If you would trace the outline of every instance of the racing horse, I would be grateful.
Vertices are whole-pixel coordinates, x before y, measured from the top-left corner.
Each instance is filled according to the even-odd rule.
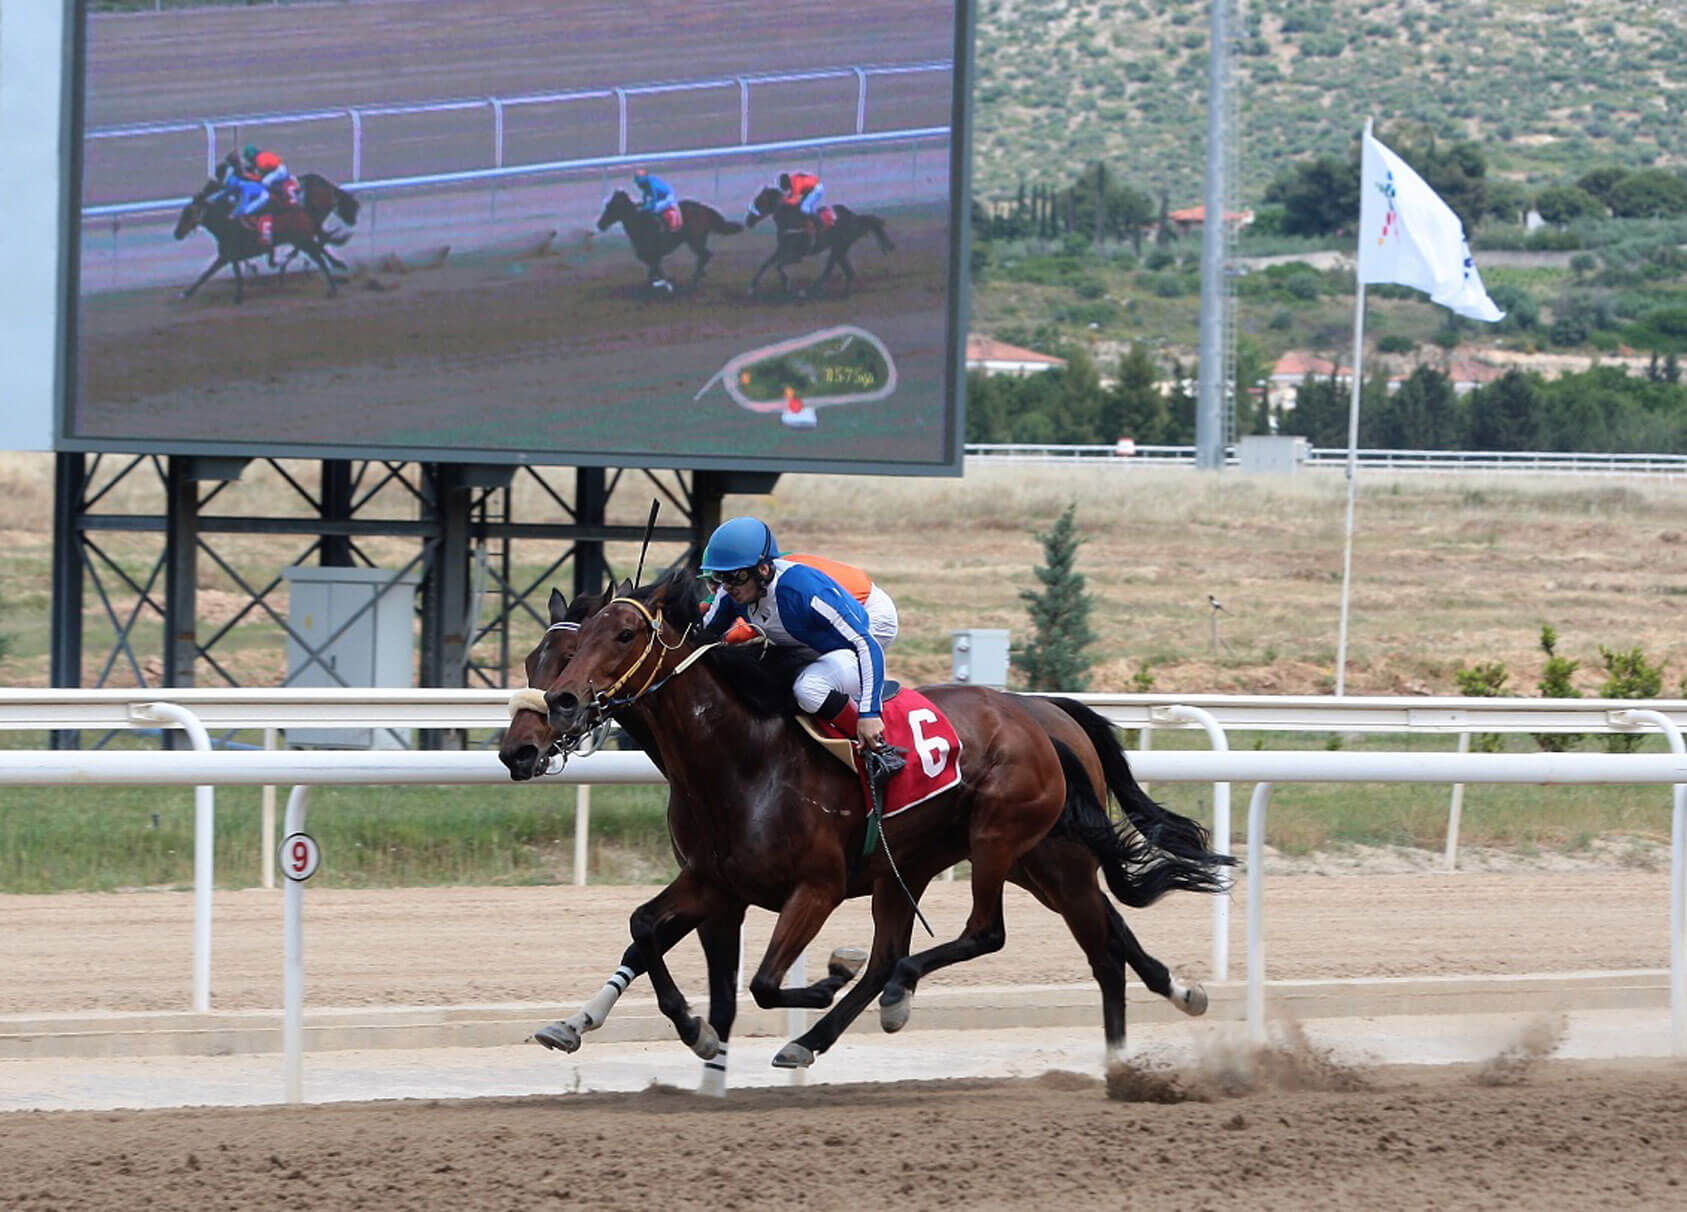
[[[844,274],[846,294],[853,285],[855,275],[848,258],[849,250],[861,237],[872,234],[883,252],[895,249],[880,218],[838,205],[832,207],[835,217],[834,224],[817,235],[811,234],[811,219],[785,200],[783,192],[771,186],[761,190],[751,201],[746,216],[746,225],[753,228],[760,220],[772,218],[776,232],[775,251],[755,272],[750,285],[751,294],[756,295],[761,277],[770,267],[777,271],[785,293],[790,294],[791,286],[785,268],[811,256],[826,252],[828,258],[821,272],[802,295],[817,288],[828,279],[835,267]]]
[[[710,235],[733,235],[743,230],[743,225],[726,219],[721,213],[702,203],[687,198],[678,202],[682,222],[678,230],[670,230],[657,214],[641,209],[626,191],[617,189],[608,198],[595,226],[600,233],[619,223],[630,241],[636,258],[646,265],[650,290],[672,293],[674,288],[662,270],[661,261],[683,245],[689,247],[696,259],[690,285],[694,287],[704,275],[705,267],[713,255],[706,245]]]
[[[348,235],[321,235],[311,217],[302,208],[284,208],[273,213],[272,245],[267,247],[261,242],[257,231],[233,215],[231,205],[210,200],[223,187],[212,179],[184,206],[174,230],[175,239],[181,240],[197,228],[202,228],[212,235],[218,245],[215,258],[191,285],[183,291],[183,297],[191,297],[199,287],[224,265],[231,267],[235,278],[235,304],[243,302],[243,262],[267,255],[275,247],[286,245],[306,255],[323,272],[329,297],[336,293],[336,283],[325,252],[328,245],[344,243]]]
[[[1097,884],[1098,868],[1123,903],[1140,908],[1176,887],[1208,892],[1223,889],[1218,870],[1229,858],[1209,853],[1201,826],[1159,807],[1138,788],[1107,721],[1074,701],[986,693],[1028,713],[1058,755],[1066,796],[1054,828],[1009,866],[1007,876],[1065,918],[1102,990],[1104,1029],[1109,1051],[1122,1050],[1125,1034],[1123,970],[1127,962],[1151,989],[1191,1015],[1204,1012],[1208,1000],[1199,986],[1184,986],[1142,948]],[[650,705],[639,711],[616,710],[616,718],[671,776],[670,820],[677,857],[686,870],[668,890],[633,916],[635,940],[604,988],[579,1013],[536,1032],[536,1041],[569,1052],[579,1047],[582,1033],[599,1027],[627,985],[695,926],[710,962],[711,1003],[707,1028],[690,1017],[676,988],[662,1002],[685,1040],[706,1059],[704,1091],[724,1094],[724,1043],[734,1018],[738,933],[746,902],[791,909],[806,877],[786,880],[791,890],[767,890],[781,880],[767,871],[749,881],[763,885],[760,899],[738,880],[704,898],[719,911],[697,920],[678,906],[660,906],[687,883],[723,874],[704,870],[721,861],[680,840],[695,830],[699,796],[708,794],[706,782],[675,780]],[[851,896],[873,891],[876,935],[871,967],[841,1005],[777,1055],[774,1064],[789,1068],[812,1063],[894,974],[912,991],[913,970],[900,967],[908,948],[914,909],[899,885],[844,863],[834,852],[820,864],[834,889],[819,900],[813,930],[830,911],[837,882]],[[553,591],[550,626],[525,663],[530,687],[515,694],[500,756],[518,781],[539,774],[563,737],[552,727],[542,686],[556,686],[580,643],[580,628],[604,599],[579,597],[571,606]],[[778,990],[784,966],[769,974],[767,961],[751,988],[759,1004],[824,1007],[861,966],[861,956],[835,952],[827,978],[802,990]],[[779,819],[751,820],[756,842],[741,841],[729,807],[703,811],[713,823],[728,822],[728,833],[706,839],[706,850],[731,855],[737,872],[741,845],[751,844],[777,864],[784,851],[763,829]],[[751,667],[763,684],[748,696],[790,723],[789,679]],[[811,801],[794,811],[837,839],[839,820],[852,845],[859,842],[865,825],[842,816],[818,816]],[[818,751],[789,728],[783,739],[796,747],[771,759],[781,770],[802,772],[802,759]],[[940,856],[905,863],[913,896],[951,860]],[[1132,824],[1114,827],[1101,804],[1111,788]],[[750,653],[727,648],[705,658],[732,671]],[[798,792],[764,785],[755,804],[771,804]],[[883,1010],[888,1030],[906,1021],[907,1000]],[[846,773],[841,791],[845,804],[859,802],[859,790]],[[641,606],[629,583],[615,605]],[[891,821],[893,847],[903,850],[903,827]],[[686,595],[653,588],[650,595],[683,601]],[[721,792],[728,805],[743,788],[731,785]],[[763,719],[758,731],[778,735],[778,726]],[[972,688],[951,688],[948,693],[977,698]]]
[[[355,226],[361,205],[357,197],[317,173],[305,173],[300,178],[300,205],[313,222],[326,260],[336,268],[348,269],[347,265],[334,255],[331,247],[349,240],[349,233],[328,227],[328,220],[335,217],[347,226]],[[290,250],[279,266],[284,274],[286,266],[299,254],[297,248]]]

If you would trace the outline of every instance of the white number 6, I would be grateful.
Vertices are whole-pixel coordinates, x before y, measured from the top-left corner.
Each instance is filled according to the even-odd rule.
[[[941,736],[926,737],[922,731],[921,724],[935,724],[938,718],[934,712],[922,707],[910,712],[907,717],[915,748],[927,777],[936,778],[943,772],[951,747],[947,739]]]

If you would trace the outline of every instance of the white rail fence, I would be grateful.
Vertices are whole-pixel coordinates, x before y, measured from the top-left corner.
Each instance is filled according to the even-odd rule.
[[[236,144],[243,138],[241,132],[266,127],[345,121],[349,143],[351,178],[343,186],[365,193],[421,186],[498,180],[509,176],[629,164],[636,160],[679,160],[715,157],[731,152],[750,153],[869,143],[887,138],[947,134],[947,127],[870,132],[868,126],[869,79],[953,71],[951,60],[895,65],[853,66],[800,72],[751,74],[698,80],[512,96],[442,100],[388,105],[331,107],[291,113],[235,116],[96,128],[85,134],[88,141],[114,141],[200,131],[204,132],[206,176],[214,176],[219,160],[218,137],[225,130]],[[369,181],[362,180],[365,143],[364,122],[372,118],[454,113],[485,110],[489,120],[487,165],[481,169]],[[506,114],[513,109],[594,101],[615,101],[617,118],[616,151],[613,155],[506,165]],[[723,139],[704,149],[641,150],[635,158],[629,151],[629,100],[637,97],[709,92],[735,89],[738,101],[736,138]],[[852,77],[857,85],[851,134],[799,139],[752,141],[751,101],[752,89]],[[84,207],[84,220],[177,209],[186,198],[131,201]]]
[[[1486,474],[1687,477],[1687,453],[1434,451],[1377,448],[1357,450],[1358,465],[1363,470],[1408,473],[1482,472]],[[968,462],[1061,465],[1075,463],[1128,470],[1195,466],[1194,446],[1136,444],[1127,455],[1109,445],[970,443],[963,448]],[[1302,467],[1313,470],[1346,470],[1346,449],[1311,447]],[[1226,450],[1226,466],[1239,466],[1238,452],[1233,447]]]
[[[1446,843],[1449,869],[1456,859],[1458,790],[1465,782],[1570,783],[1687,783],[1680,729],[1687,721],[1687,700],[1657,701],[1298,696],[1144,695],[1075,695],[1121,727],[1141,729],[1142,745],[1133,762],[1142,781],[1214,782],[1214,845],[1225,853],[1230,849],[1229,782],[1260,778],[1249,816],[1250,869],[1257,873],[1270,780],[1454,783],[1455,794]],[[245,785],[507,783],[507,775],[492,755],[449,752],[209,752],[209,730],[337,726],[496,730],[506,723],[506,695],[501,691],[259,689],[178,689],[165,704],[138,690],[0,690],[0,730],[100,730],[171,724],[189,729],[196,753],[0,751],[0,784],[84,785],[115,782],[175,785]],[[1655,727],[1667,737],[1674,755],[1487,754],[1417,752],[1402,754],[1228,753],[1227,731],[1469,734],[1473,732],[1632,733]],[[642,753],[605,753],[578,760],[562,775],[527,784],[574,783],[583,795],[576,817],[576,882],[583,882],[587,819],[584,795],[594,783],[660,783],[660,778]],[[1682,918],[1687,898],[1687,786],[1676,785],[1672,813],[1672,994],[1678,1042],[1687,1030],[1687,963],[1683,961]],[[196,912],[195,1009],[208,1008],[210,925],[214,813],[208,793],[196,790]],[[1148,748],[1156,729],[1204,729],[1214,752],[1157,753]],[[1213,972],[1227,979],[1228,900],[1214,898]],[[1255,968],[1250,917],[1250,982]],[[273,840],[266,821],[265,850]]]

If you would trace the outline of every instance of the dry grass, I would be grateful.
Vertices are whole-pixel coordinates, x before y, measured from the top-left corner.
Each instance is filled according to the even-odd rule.
[[[910,682],[946,679],[952,629],[1002,626],[1022,641],[1029,625],[1019,593],[1030,585],[1042,550],[1035,536],[1073,501],[1084,542],[1078,559],[1096,603],[1093,690],[1126,690],[1145,663],[1161,692],[1318,693],[1332,688],[1339,602],[1345,483],[1325,472],[1282,478],[1074,467],[976,470],[960,480],[787,476],[771,498],[731,498],[726,512],[762,512],[787,548],[816,550],[867,566],[899,601],[903,630],[891,671]],[[1678,694],[1687,654],[1687,484],[1643,479],[1378,476],[1360,480],[1348,686],[1358,693],[1455,693],[1453,671],[1461,664],[1501,660],[1511,671],[1510,691],[1533,695],[1542,658],[1535,644],[1543,622],[1559,630],[1562,654],[1584,662],[1575,682],[1587,693],[1599,686],[1597,646],[1641,648],[1666,666],[1666,695]],[[50,457],[0,455],[0,485],[7,497],[1,628],[18,639],[0,677],[11,684],[44,684],[51,503]],[[253,684],[280,679],[282,656],[279,630],[262,623],[238,629],[227,663]],[[303,543],[220,535],[215,545],[248,579],[268,580],[297,557]],[[255,464],[244,481],[217,497],[215,513],[253,513],[275,508],[287,495],[274,471]],[[231,616],[237,600],[233,579],[206,560],[201,564],[202,633]],[[143,576],[158,543],[151,537],[110,535],[101,543]],[[153,484],[140,479],[100,503],[114,512],[161,509]],[[514,513],[519,520],[555,519],[559,511],[532,485],[518,481]],[[615,497],[611,520],[641,524],[649,502],[635,483]],[[396,567],[414,554],[415,544],[393,540],[363,545],[381,564]],[[517,549],[531,579],[550,561],[552,547],[536,543]],[[1215,652],[1207,600],[1209,592],[1225,603]],[[621,544],[609,553],[616,568],[631,569],[637,549]],[[415,517],[415,505],[394,499],[388,512]],[[678,555],[677,549],[652,552],[653,566]],[[89,649],[103,638],[91,619]]]

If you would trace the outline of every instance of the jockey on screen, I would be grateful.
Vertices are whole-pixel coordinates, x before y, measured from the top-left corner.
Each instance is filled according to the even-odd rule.
[[[815,174],[800,171],[795,173],[781,173],[778,183],[779,188],[785,192],[784,203],[795,207],[810,220],[812,229],[817,232],[831,225],[831,208],[821,206],[826,188]]]
[[[230,202],[232,217],[245,219],[256,216],[260,237],[266,245],[271,240],[268,226],[271,216],[262,213],[270,202],[269,192],[260,182],[246,175],[241,169],[237,157],[232,154],[219,169],[220,189],[208,197],[207,203]]]
[[[639,210],[657,215],[667,231],[678,231],[682,223],[674,189],[663,179],[650,173],[644,167],[636,168],[632,179],[642,194]]]
[[[886,745],[880,714],[884,679],[882,634],[895,635],[895,607],[879,589],[878,626],[860,601],[824,570],[780,556],[772,531],[759,519],[739,517],[720,524],[708,541],[701,561],[704,574],[718,592],[705,611],[702,628],[719,635],[741,618],[779,647],[807,650],[817,656],[798,673],[792,689],[799,708],[856,735],[863,745],[882,750]]]

